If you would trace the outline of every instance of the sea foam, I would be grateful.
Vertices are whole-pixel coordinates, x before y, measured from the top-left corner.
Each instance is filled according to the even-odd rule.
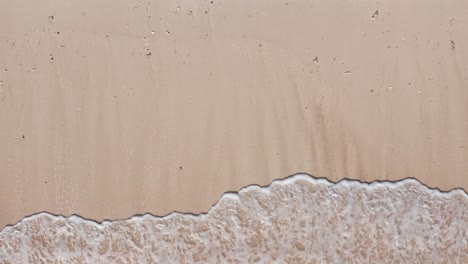
[[[249,186],[236,193],[227,193],[205,214],[198,215],[175,213],[160,217],[148,214],[127,219],[99,223],[76,216],[66,217],[43,213],[27,217],[14,225],[5,227],[0,233],[0,263],[98,263],[322,263],[468,263],[468,194],[460,189],[444,192],[429,188],[414,179],[407,179],[397,182],[374,182],[370,184],[351,180],[343,180],[337,183],[303,174],[298,174],[283,180],[277,180],[267,187]]]

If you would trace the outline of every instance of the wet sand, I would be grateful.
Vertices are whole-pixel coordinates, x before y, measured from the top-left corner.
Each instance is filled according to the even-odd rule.
[[[468,2],[459,0],[357,2],[337,1],[187,1],[84,1],[74,2],[29,0],[21,2],[0,2],[0,227],[15,223],[27,215],[43,211],[65,215],[77,214],[90,219],[122,219],[146,211],[160,216],[174,211],[204,213],[227,191],[236,191],[250,184],[264,185],[298,172],[304,172],[336,181],[345,177],[367,181],[414,177],[431,187],[447,190],[468,187]]]

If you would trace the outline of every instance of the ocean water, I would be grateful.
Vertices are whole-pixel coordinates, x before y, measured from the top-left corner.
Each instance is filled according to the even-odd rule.
[[[267,187],[249,186],[236,193],[227,193],[205,214],[196,215],[176,213],[161,217],[148,214],[127,219],[99,223],[76,216],[66,217],[42,213],[27,217],[15,225],[5,227],[0,233],[0,263],[468,263],[468,194],[460,189],[444,192],[429,188],[414,179],[407,179],[397,182],[375,182],[370,184],[349,180],[343,180],[336,183],[299,174],[283,180],[277,180]]]

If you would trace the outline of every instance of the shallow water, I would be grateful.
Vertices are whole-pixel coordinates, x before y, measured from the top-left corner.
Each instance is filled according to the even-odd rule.
[[[428,188],[416,180],[408,179],[398,182],[376,182],[369,184],[357,181],[345,180],[335,183],[305,175],[296,175],[283,180],[274,181],[269,187],[249,186],[236,193],[225,193],[207,214],[195,215],[176,213],[161,217],[151,215],[135,216],[129,219],[99,223],[76,216],[66,217],[42,213],[27,217],[15,225],[5,227],[0,233],[0,254],[2,263],[38,263],[42,261],[70,263],[228,263],[456,263],[468,263],[468,195],[460,189],[445,193]]]

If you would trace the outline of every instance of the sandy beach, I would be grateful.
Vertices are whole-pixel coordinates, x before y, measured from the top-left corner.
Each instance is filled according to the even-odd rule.
[[[135,214],[165,215],[174,211],[198,213],[207,211],[226,191],[235,191],[252,184],[266,185],[275,180],[300,172],[337,181],[344,178],[366,181],[416,178],[427,186],[447,191],[454,188],[468,189],[468,2],[463,0],[393,1],[239,1],[126,1],[122,0],[38,1],[0,1],[0,229],[29,215],[44,211],[67,216],[74,214],[95,220],[128,218]]]

